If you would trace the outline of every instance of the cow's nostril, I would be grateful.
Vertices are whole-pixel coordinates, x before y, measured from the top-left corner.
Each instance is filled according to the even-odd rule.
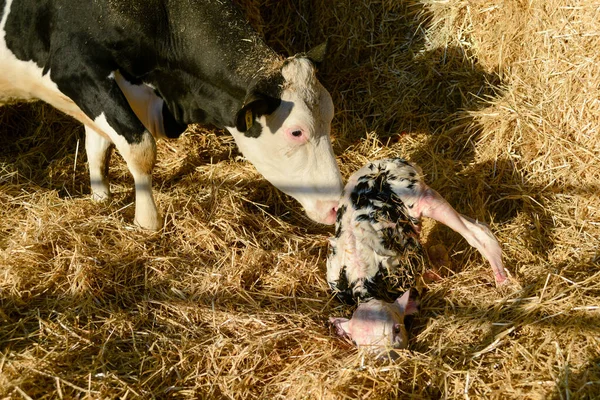
[[[334,224],[336,220],[337,216],[337,207],[332,207],[327,214],[325,223],[328,224]]]

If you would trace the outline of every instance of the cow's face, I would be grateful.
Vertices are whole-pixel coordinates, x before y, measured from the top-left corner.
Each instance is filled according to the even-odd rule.
[[[330,127],[334,111],[331,96],[315,77],[315,68],[307,58],[290,58],[284,64],[281,71],[283,79],[280,89],[280,99],[258,99],[252,107],[245,106],[238,114],[237,129],[230,129],[241,151],[265,178],[278,188],[299,201],[310,218],[320,223],[331,224],[335,222],[337,205],[342,189],[342,179],[333,152],[330,139]]]

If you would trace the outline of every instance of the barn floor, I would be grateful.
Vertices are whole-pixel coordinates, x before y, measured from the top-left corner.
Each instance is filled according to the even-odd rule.
[[[154,176],[156,200],[165,217],[164,230],[153,235],[133,227],[132,180],[118,154],[111,159],[112,203],[99,205],[90,201],[82,126],[39,102],[0,108],[0,396],[4,398],[169,398],[296,399],[387,398],[600,399],[600,5],[591,1],[541,0],[522,1],[436,0],[408,1],[341,0],[337,2],[238,0],[252,23],[278,52],[292,55],[331,37],[331,55],[319,74],[337,106],[332,132],[338,162],[345,178],[368,160],[396,156],[412,160],[422,167],[427,181],[459,211],[489,223],[503,247],[513,284],[496,289],[489,264],[459,236],[442,225],[426,221],[423,246],[446,245],[451,261],[440,282],[428,283],[419,314],[410,323],[411,346],[394,362],[376,362],[336,337],[327,324],[328,316],[349,316],[352,310],[331,298],[325,279],[327,240],[334,228],[310,223],[294,200],[275,190],[242,158],[229,134],[195,125],[180,140],[159,142],[159,161]]]

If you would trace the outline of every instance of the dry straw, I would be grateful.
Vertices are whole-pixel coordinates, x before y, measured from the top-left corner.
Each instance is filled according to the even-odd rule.
[[[90,202],[81,126],[41,103],[0,108],[0,395],[6,398],[288,398],[412,398],[571,399],[600,397],[600,96],[600,5],[589,1],[542,0],[520,1],[289,1],[239,0],[252,23],[278,52],[291,55],[331,38],[331,54],[320,75],[335,100],[334,146],[344,177],[371,159],[400,155],[421,165],[429,182],[461,212],[489,223],[504,247],[506,265],[518,284],[496,290],[489,265],[462,239],[439,224],[427,223],[423,239],[426,248],[443,242],[449,249],[451,265],[441,281],[429,285],[420,314],[412,320],[410,348],[395,362],[373,362],[333,335],[325,323],[330,315],[350,315],[351,310],[331,298],[324,278],[327,240],[333,229],[310,223],[294,201],[271,187],[240,157],[230,136],[220,131],[194,126],[179,141],[160,142],[155,184],[158,204],[166,214],[164,230],[156,235],[139,231],[129,224],[133,216],[131,178],[118,155],[111,162],[114,202],[100,206]]]

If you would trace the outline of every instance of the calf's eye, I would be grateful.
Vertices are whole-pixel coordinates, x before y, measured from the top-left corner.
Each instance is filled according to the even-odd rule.
[[[393,330],[394,334],[399,334],[401,331],[401,325],[399,324],[395,324]]]
[[[296,130],[291,133],[292,135],[293,136],[298,138],[302,136],[302,131],[298,130]]]

